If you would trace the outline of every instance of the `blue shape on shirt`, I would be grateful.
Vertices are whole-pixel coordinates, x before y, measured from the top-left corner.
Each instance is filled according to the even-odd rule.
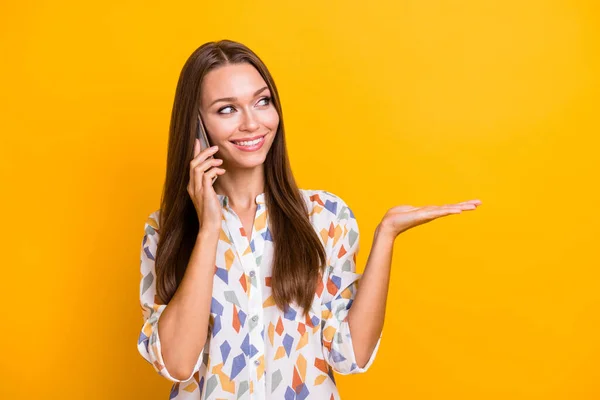
[[[258,352],[257,348],[253,345],[251,345],[250,350],[250,357],[254,357]]]
[[[334,349],[332,348],[330,351],[330,355],[332,359],[334,362],[338,362],[345,361],[346,359],[343,355]]]
[[[292,307],[288,306],[286,306],[286,309],[284,313],[284,317],[289,320],[294,320],[296,316],[297,312]]]
[[[178,395],[179,387],[179,383],[177,383],[173,385],[171,389],[169,398],[170,400],[174,398]]]
[[[204,376],[203,375],[199,383],[199,393],[203,393],[203,388],[205,380]]]
[[[139,337],[138,340],[138,344],[143,342],[147,353],[148,351],[149,341],[149,337],[148,337],[142,332]]]
[[[292,345],[294,340],[293,337],[286,333],[284,338],[282,342],[288,356],[289,357]]]
[[[324,208],[328,210],[334,214],[335,215],[336,215],[337,207],[338,202],[333,202],[329,200],[326,200]]]
[[[307,398],[309,394],[308,388],[304,382],[296,387],[296,392],[297,394],[296,399],[299,400],[303,400]]]
[[[225,363],[227,359],[231,349],[231,347],[226,339],[221,345],[220,348],[222,356],[223,363]]]
[[[340,289],[341,285],[341,277],[340,277],[336,275],[332,275],[330,278],[332,282],[333,282],[337,289]]]
[[[241,350],[243,351],[246,356],[249,356],[250,350],[249,338],[249,334],[246,334],[241,346]]]
[[[211,305],[211,312],[216,314],[220,316],[222,316],[224,307],[213,297],[212,296]]]
[[[241,326],[244,327],[245,322],[246,318],[246,314],[241,310],[238,311],[238,316],[240,320]]]
[[[285,400],[295,400],[295,394],[294,390],[290,387],[288,386],[285,393]]]
[[[313,316],[311,319],[311,322],[313,326],[317,326],[317,325],[319,322],[319,318],[317,316]]]
[[[217,276],[226,283],[228,283],[228,272],[226,269],[222,268],[217,268],[216,273]]]
[[[262,235],[265,241],[273,241],[272,238],[271,232],[268,226],[265,232],[264,231]]]
[[[234,358],[233,361],[232,370],[231,374],[230,379],[234,379],[244,368],[246,366],[246,362],[244,354],[240,354]]]
[[[212,333],[212,337],[214,338],[221,328],[221,319],[219,315],[217,315],[214,320],[213,330]]]

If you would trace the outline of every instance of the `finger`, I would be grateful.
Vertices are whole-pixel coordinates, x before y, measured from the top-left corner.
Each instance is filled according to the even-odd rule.
[[[197,184],[196,177],[195,169],[192,163],[190,161],[189,176],[189,180],[188,184],[190,192],[195,194],[196,190],[195,189]]]
[[[207,172],[203,174],[203,188],[210,191],[214,191],[214,189],[212,185],[213,178],[217,175],[222,175],[227,171],[221,168],[215,167],[213,168],[212,168]]]
[[[225,169],[216,167],[214,167],[212,168],[203,175],[207,178],[208,178],[211,183],[212,183],[212,179],[217,175],[221,175],[225,173],[226,171]]]
[[[468,202],[460,202],[462,203],[450,204],[445,204],[441,207],[448,208],[459,208],[463,210],[468,210],[475,209],[476,207],[476,205],[472,203]]]
[[[195,139],[194,151],[195,157],[190,161],[189,182],[190,189],[194,194],[197,187],[201,187],[201,180],[196,180],[194,172],[195,168],[198,164],[206,159],[205,154],[210,154],[215,152],[219,148],[209,148],[204,151],[200,151],[200,141],[197,139]],[[200,186],[197,184],[200,183]]]
[[[220,165],[224,162],[222,161],[224,160],[215,158],[210,158],[195,166],[196,171],[197,170],[202,170],[202,172],[205,172],[210,168],[214,166]]]
[[[399,205],[391,208],[390,211],[395,212],[402,212],[411,211],[415,209],[417,209],[418,208],[410,205]]]
[[[465,204],[480,205],[482,203],[481,200],[477,199],[472,199],[474,200],[470,200],[458,203],[456,204]]]
[[[463,211],[459,208],[455,208],[447,207],[449,208],[442,207],[438,207],[440,208],[421,211],[420,213],[423,219],[428,220],[432,220],[441,217],[454,214],[459,214]]]
[[[213,146],[215,147],[210,147],[199,152],[191,161],[192,168],[193,167],[206,160],[211,156],[218,151],[218,146]]]
[[[203,183],[203,175],[205,174],[213,168],[216,168],[216,165],[220,165],[224,160],[211,158],[211,159],[206,160],[194,168],[194,182],[195,186],[193,190],[201,190]]]
[[[472,205],[462,205],[458,206],[454,205],[450,205],[448,206],[440,207],[438,208],[442,211],[448,212],[461,211],[468,211],[476,208]]]
[[[218,150],[219,149],[215,147],[212,147],[199,151],[197,155],[191,160],[191,164],[194,166],[212,157]]]
[[[445,204],[442,206],[450,206],[454,205],[458,206],[459,205],[463,205],[467,204],[468,205],[470,204],[479,205],[482,203],[481,200],[477,199],[472,199],[474,200],[470,200],[457,203]]]

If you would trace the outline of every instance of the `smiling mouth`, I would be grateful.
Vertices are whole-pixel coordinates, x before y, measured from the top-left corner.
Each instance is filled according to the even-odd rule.
[[[233,141],[235,140],[230,140],[231,143],[242,146],[247,145],[245,146],[250,146],[255,145],[263,141],[266,135],[266,134],[259,136],[255,136],[251,138],[247,139],[239,140]]]

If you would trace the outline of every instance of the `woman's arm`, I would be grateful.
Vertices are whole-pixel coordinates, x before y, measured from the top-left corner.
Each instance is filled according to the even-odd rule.
[[[158,324],[158,328],[165,368],[177,379],[185,379],[193,373],[194,366],[205,345],[208,332],[216,252],[219,236],[212,232],[206,232],[201,229],[199,233],[183,278],[177,290],[162,314]]]
[[[357,364],[361,369],[367,363],[379,339],[383,329],[393,249],[395,237],[384,231],[378,226],[375,232],[373,245],[363,274],[359,282],[359,289],[349,311],[348,318]]]

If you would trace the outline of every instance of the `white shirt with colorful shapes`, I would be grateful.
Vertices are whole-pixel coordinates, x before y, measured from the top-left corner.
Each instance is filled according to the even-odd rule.
[[[182,400],[236,399],[333,400],[340,399],[333,372],[345,375],[365,372],[373,362],[380,344],[380,338],[367,364],[362,368],[357,367],[347,316],[358,288],[358,281],[362,275],[356,273],[356,256],[359,249],[359,230],[353,212],[341,198],[323,190],[300,189],[309,211],[310,221],[323,243],[327,256],[327,266],[318,287],[308,316],[302,317],[302,310],[293,302],[284,313],[276,305],[271,294],[271,279],[273,244],[263,192],[256,197],[257,208],[249,241],[240,219],[230,207],[226,196],[218,195],[223,212],[222,229],[217,249],[208,338],[190,377],[182,381],[171,376],[164,365],[158,329],[161,314],[167,305],[157,303],[154,259],[160,232],[158,224],[160,209],[151,213],[146,222],[141,251],[141,269],[140,298],[144,321],[138,341],[138,350],[160,375],[174,382],[169,399]]]

